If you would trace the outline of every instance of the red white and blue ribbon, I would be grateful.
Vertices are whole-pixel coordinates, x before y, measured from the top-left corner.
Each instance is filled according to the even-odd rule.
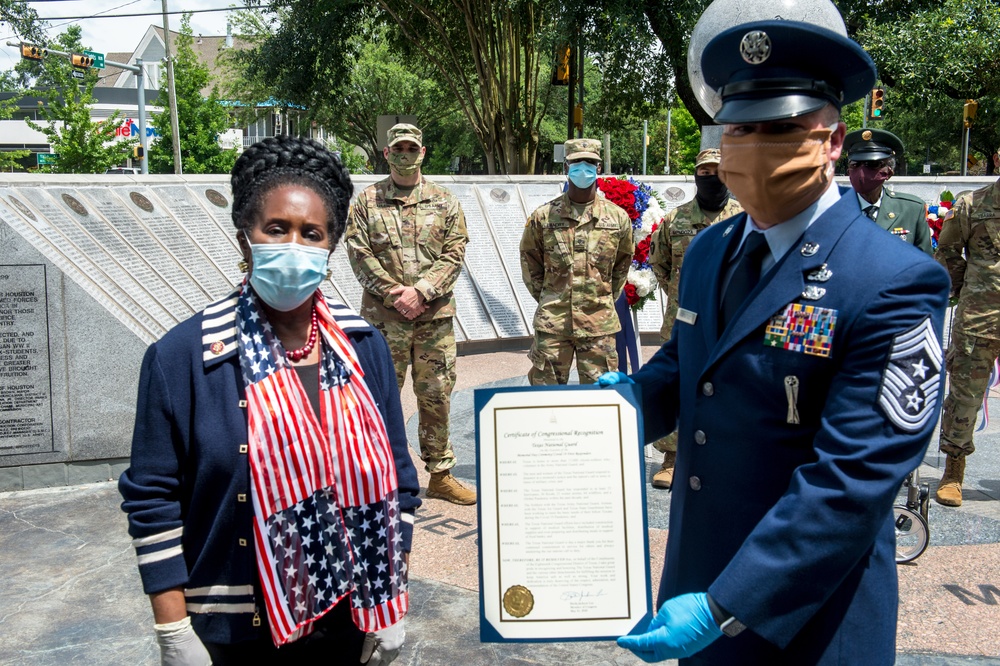
[[[978,427],[976,429],[976,433],[985,430],[989,423],[989,415],[988,404],[990,391],[994,388],[1000,385],[1000,359],[996,359],[993,365],[983,400],[982,411],[983,416]]]

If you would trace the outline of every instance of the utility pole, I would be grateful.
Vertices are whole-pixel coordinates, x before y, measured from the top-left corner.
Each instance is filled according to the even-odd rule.
[[[165,52],[165,59],[167,67],[168,87],[168,100],[170,111],[174,165],[174,174],[182,175],[182,167],[179,138],[179,127],[177,115],[177,105],[173,61],[171,53],[167,0],[162,0],[162,11]]]
[[[670,166],[669,162],[670,156],[670,144],[671,122],[672,109],[668,106],[668,112],[666,136],[666,155],[664,171],[664,175],[670,175]]]
[[[642,175],[647,175],[647,149],[649,140],[648,129],[648,120],[643,120],[643,136],[642,159]]]

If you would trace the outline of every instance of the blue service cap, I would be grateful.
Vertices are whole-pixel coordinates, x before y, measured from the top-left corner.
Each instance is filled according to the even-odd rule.
[[[838,108],[863,97],[876,82],[877,72],[874,62],[859,44],[844,36],[822,27],[798,21],[770,20],[747,23],[730,28],[720,33],[707,44],[702,55],[702,68],[705,82],[720,94],[722,105],[714,120],[721,124],[765,122],[801,116],[818,110],[830,102]]]

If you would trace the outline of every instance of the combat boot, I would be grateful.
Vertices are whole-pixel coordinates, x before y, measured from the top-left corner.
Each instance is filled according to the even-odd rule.
[[[667,489],[671,487],[673,478],[676,456],[676,451],[665,451],[662,466],[654,475],[652,479],[651,484],[654,488]]]
[[[435,498],[461,505],[468,505],[475,504],[477,500],[476,492],[463,486],[448,470],[442,472],[432,473],[426,492],[427,498]]]
[[[966,456],[956,457],[948,455],[946,459],[946,465],[944,474],[938,486],[935,496],[937,502],[941,505],[955,507],[962,506],[962,486],[966,462]]]

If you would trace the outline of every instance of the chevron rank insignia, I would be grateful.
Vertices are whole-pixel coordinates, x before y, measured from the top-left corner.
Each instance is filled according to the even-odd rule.
[[[911,433],[919,432],[932,419],[939,396],[941,371],[943,360],[942,350],[929,318],[925,318],[920,324],[894,338],[888,362],[882,375],[879,402],[890,421],[901,430]]]
[[[764,345],[772,347],[778,347],[788,350],[823,357],[830,357],[831,347],[837,316],[837,310],[796,303],[791,303],[783,311],[771,318],[765,331]]]

